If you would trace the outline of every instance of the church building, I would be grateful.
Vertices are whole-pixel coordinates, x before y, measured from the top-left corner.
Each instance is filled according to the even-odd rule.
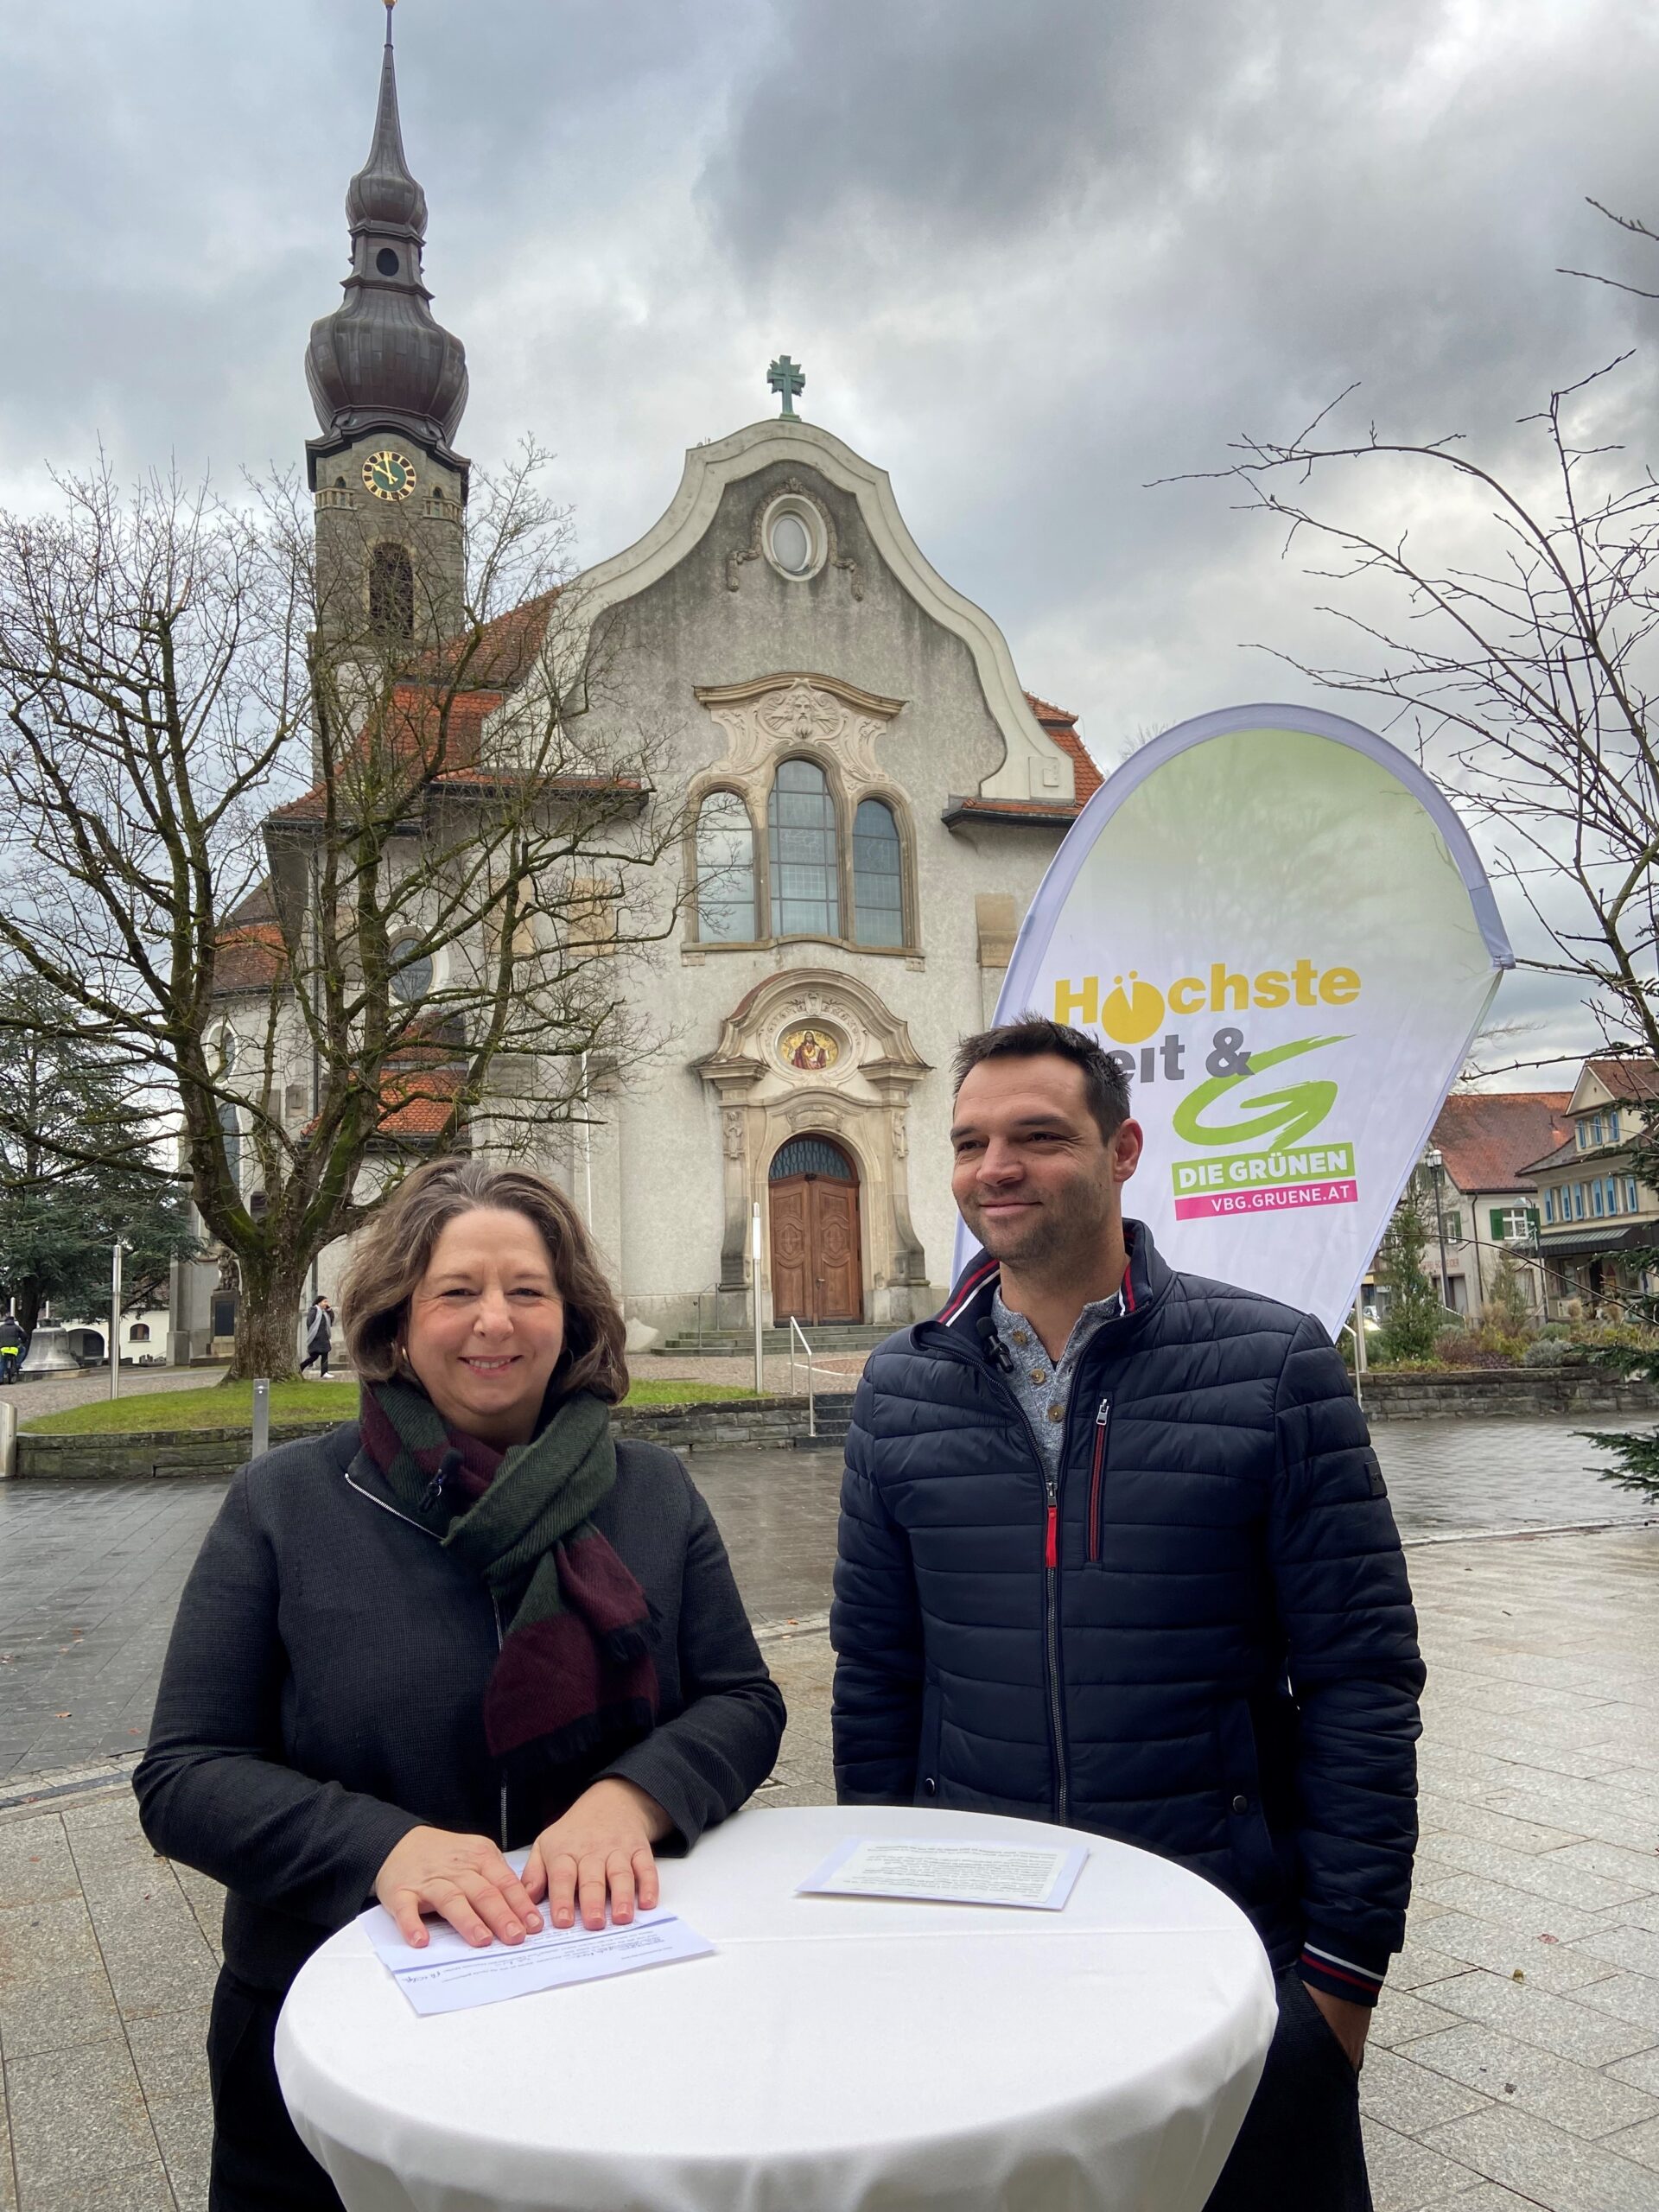
[[[613,641],[609,712],[651,716],[674,732],[671,768],[692,820],[682,864],[692,874],[676,940],[641,969],[638,984],[670,1046],[595,1084],[590,1126],[551,1130],[541,1160],[588,1216],[631,1319],[666,1333],[753,1319],[752,1220],[760,1208],[760,1300],[768,1324],[895,1325],[937,1309],[948,1286],[956,1216],[950,1195],[950,1063],[958,1039],[989,1021],[1019,925],[1063,835],[1100,780],[1069,714],[1026,692],[997,624],[940,575],[911,534],[884,471],[799,412],[805,378],[786,354],[766,376],[780,410],[687,452],[677,488],[645,536],[583,573],[578,588]],[[389,37],[372,151],[346,195],[353,258],[342,305],[313,327],[306,367],[321,431],[306,447],[324,585],[439,639],[464,598],[468,463],[454,448],[468,390],[463,346],[435,321],[421,272],[428,207],[404,156]],[[176,1352],[201,1357],[219,1331],[201,1270],[191,1270],[175,1319]],[[225,1016],[234,1024],[238,988],[261,1001],[269,976],[224,975]],[[332,1293],[346,1257],[342,1245],[323,1255],[320,1281]]]

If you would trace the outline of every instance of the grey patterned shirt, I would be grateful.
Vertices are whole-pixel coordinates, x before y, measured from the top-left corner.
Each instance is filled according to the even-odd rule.
[[[1006,1307],[999,1290],[994,1294],[993,1322],[1013,1366],[1007,1379],[1026,1414],[1043,1454],[1047,1475],[1056,1477],[1058,1471],[1070,1394],[1081,1353],[1099,1326],[1124,1312],[1122,1292],[1085,1306],[1074,1325],[1058,1363],[1052,1360],[1039,1337],[1025,1317]]]

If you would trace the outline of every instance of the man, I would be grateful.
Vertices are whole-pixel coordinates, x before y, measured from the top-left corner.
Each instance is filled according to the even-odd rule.
[[[1415,1837],[1414,1751],[1422,1673],[1404,1563],[1379,1470],[1341,1363],[1318,1321],[1257,1294],[1173,1272],[1121,1205],[1142,1146],[1121,1070],[1085,1034],[1030,1016],[964,1041],[957,1058],[952,1192],[980,1247],[938,1317],[887,1339],[865,1368],[849,1441],[833,1614],[835,1760],[842,1802],[938,1805],[1052,1820],[1117,1837],[1175,1859],[1223,1886],[1253,1918],[1279,1980],[1280,2020],[1260,2088],[1211,2203],[1211,2212],[1351,2212],[1370,2205],[1358,2130],[1356,2072],[1389,1956],[1401,1945]]]
[[[9,1384],[16,1381],[27,1342],[20,1324],[14,1313],[9,1313],[0,1318],[0,1384]]]

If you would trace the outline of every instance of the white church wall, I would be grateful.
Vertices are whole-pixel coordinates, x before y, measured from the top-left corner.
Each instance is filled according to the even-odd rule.
[[[967,645],[922,610],[865,531],[856,499],[814,472],[804,459],[728,486],[705,537],[681,562],[613,615],[614,654],[594,715],[668,728],[688,783],[731,784],[729,732],[696,694],[798,673],[903,703],[892,717],[870,716],[865,745],[879,781],[906,813],[917,943],[893,951],[815,937],[729,947],[699,943],[689,912],[676,947],[635,976],[641,1003],[673,1038],[653,1065],[632,1071],[617,1102],[619,1204],[614,1243],[595,1217],[631,1313],[665,1328],[686,1325],[721,1277],[722,1236],[729,1236],[720,1102],[697,1068],[745,996],[781,971],[849,977],[876,995],[930,1066],[901,1115],[912,1223],[925,1255],[927,1282],[893,1291],[873,1264],[879,1244],[868,1177],[862,1174],[866,1315],[898,1320],[935,1304],[948,1275],[955,1217],[949,1194],[950,1065],[958,1039],[987,1019],[975,899],[989,887],[1007,895],[1021,917],[1058,840],[1054,830],[982,824],[952,832],[939,820],[953,797],[976,793],[1006,751]],[[820,503],[833,528],[837,558],[805,583],[791,581],[753,553],[757,516],[791,488]],[[760,766],[750,748],[749,804],[759,836],[765,836],[765,793],[776,759],[804,750],[784,736]],[[856,1156],[863,1123],[855,1109],[834,1133]],[[766,1160],[748,1162],[752,1190],[764,1194]]]

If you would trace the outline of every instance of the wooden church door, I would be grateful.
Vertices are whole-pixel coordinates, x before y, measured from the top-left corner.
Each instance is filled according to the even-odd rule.
[[[780,1325],[792,1315],[805,1326],[825,1322],[857,1322],[862,1319],[861,1262],[857,1179],[850,1160],[832,1141],[815,1135],[791,1139],[775,1156],[768,1176],[773,1322]]]

